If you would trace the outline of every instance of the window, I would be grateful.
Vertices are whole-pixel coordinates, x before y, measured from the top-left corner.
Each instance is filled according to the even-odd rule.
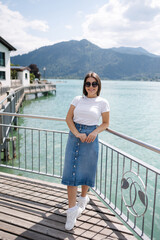
[[[28,79],[28,75],[29,74],[25,73],[25,79]]]
[[[5,71],[0,71],[0,80],[5,80],[6,79],[5,76]]]
[[[5,53],[4,52],[0,52],[0,66],[5,66]]]

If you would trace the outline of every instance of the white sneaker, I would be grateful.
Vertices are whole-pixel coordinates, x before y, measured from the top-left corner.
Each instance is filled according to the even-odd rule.
[[[88,195],[85,196],[87,197],[83,197],[79,196],[78,198],[78,202],[77,206],[81,208],[83,212],[85,209],[87,204],[89,203],[90,199]]]
[[[76,210],[72,210],[68,209],[67,212],[67,218],[65,226],[66,231],[67,230],[71,230],[74,226],[76,223],[76,219],[81,215],[82,211],[82,210],[81,208],[77,206],[75,209]]]

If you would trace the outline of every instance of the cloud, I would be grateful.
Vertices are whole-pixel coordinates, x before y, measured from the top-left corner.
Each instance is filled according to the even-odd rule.
[[[72,26],[70,25],[66,25],[65,28],[69,30],[73,29],[72,28]]]
[[[48,39],[40,37],[35,36],[29,33],[31,30],[44,32],[48,31],[49,27],[47,23],[44,21],[38,20],[36,19],[31,21],[31,20],[26,19],[17,11],[12,11],[5,5],[0,2],[0,33],[2,37],[17,49],[17,51],[16,52],[12,52],[12,55],[25,53],[29,51],[33,50],[42,46],[52,44]]]
[[[134,1],[136,2],[132,2],[125,13],[124,12],[124,17],[127,17],[129,20],[134,21],[146,22],[151,21],[160,13],[160,9],[158,8],[149,6],[145,4],[145,1]]]
[[[31,29],[38,30],[44,32],[48,31],[49,27],[45,21],[36,20],[32,20],[34,21],[30,21],[28,24],[28,27],[33,28]]]
[[[155,0],[146,0],[142,1],[138,0],[133,1],[123,0],[109,0],[105,5],[99,8],[97,12],[93,14],[87,15],[85,21],[82,26],[83,30],[83,38],[87,38],[87,39],[101,47],[106,48],[124,46],[136,47],[140,46],[153,53],[160,54],[160,34],[158,30],[160,27],[160,4]]]

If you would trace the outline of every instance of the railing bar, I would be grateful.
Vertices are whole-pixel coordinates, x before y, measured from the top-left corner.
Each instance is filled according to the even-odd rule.
[[[129,218],[130,215],[130,213],[127,208],[127,221],[128,221],[130,217]],[[130,160],[130,171],[132,171],[132,159],[128,159]],[[130,193],[131,195],[131,192]],[[131,200],[131,197],[130,198]]]
[[[152,219],[152,228],[151,235],[151,239],[153,239],[154,227],[154,221],[155,213],[156,199],[157,185],[157,173],[155,176],[155,185],[154,198],[153,210]]]
[[[60,176],[62,176],[62,132],[61,135],[61,143],[59,144],[61,144],[60,148],[61,146],[60,150],[61,148],[61,154],[60,158],[61,156],[60,161]]]
[[[48,169],[47,160],[47,148],[48,150],[47,141],[47,131],[46,134],[46,175],[48,171],[47,167]]]
[[[40,149],[41,139],[41,135],[39,130],[38,133],[38,168],[40,173],[41,169],[41,158],[40,153],[41,147]]]
[[[145,187],[145,195],[147,191],[147,185],[148,181],[147,183],[148,179],[148,170],[146,167],[146,174]],[[145,216],[146,215],[143,215],[142,222],[142,235],[143,237],[144,230]]]
[[[102,192],[102,167],[103,153],[103,146],[101,143],[101,161],[100,165],[101,163],[100,176],[100,195]]]
[[[12,113],[6,112],[1,112],[0,115],[14,116],[19,117],[28,118],[43,119],[48,120],[61,121],[65,122],[66,121],[65,118],[50,117],[46,116],[33,115],[23,114]]]
[[[108,160],[108,148],[106,145],[106,155],[105,168],[105,199],[106,197],[107,188],[106,190],[107,187],[107,174]]]
[[[53,132],[67,134],[69,133],[65,131],[53,130],[44,129],[34,128],[28,127],[22,126],[24,127],[18,126],[15,127],[17,128],[31,130],[31,129],[37,131],[42,131],[40,132],[44,131],[49,132]],[[16,126],[11,125],[1,124],[0,125],[0,126],[11,127],[12,127],[12,128]]]
[[[54,149],[55,145],[55,133],[53,131],[53,176],[54,174],[55,168],[54,164],[55,166],[55,155],[54,157],[55,153]]]
[[[119,153],[117,153],[117,173],[116,182],[116,186],[115,199],[115,209],[117,206],[117,198],[118,188],[118,184],[119,170]]]
[[[129,219],[129,212],[127,208],[127,223]]]
[[[44,176],[45,175],[50,177],[54,177],[52,176],[54,175],[47,173],[47,174],[43,172],[36,171],[32,171],[29,169],[20,168],[20,169],[16,167],[11,168],[13,167],[12,166],[8,166],[7,168],[14,169],[14,170],[18,170],[31,173],[39,174]],[[61,176],[55,175],[54,176],[55,177],[61,179]],[[4,165],[2,165],[2,167],[7,167]]]
[[[160,153],[160,148],[156,147],[146,143],[130,137],[121,133],[119,133],[111,129],[106,129],[107,132],[112,133],[112,134],[124,139],[141,146],[155,152]],[[5,113],[3,112],[1,113],[0,114],[1,115],[15,116],[20,117],[33,118],[49,120],[61,121],[65,121],[65,119],[64,118],[48,117],[44,116],[30,115],[23,114],[9,113]]]
[[[109,199],[111,203],[111,201],[112,187],[112,180],[113,166],[113,148],[111,151],[111,170],[110,183],[110,196]]]
[[[134,229],[136,226],[136,219],[137,219],[134,215]]]
[[[11,128],[11,142],[9,142],[9,145],[12,145],[10,147],[10,151],[12,154],[12,156],[10,156],[12,159],[12,168],[14,165],[14,158],[13,160],[14,156],[14,148],[13,144],[14,146],[13,141],[13,128]]]
[[[26,160],[27,162],[26,156],[27,152],[26,154],[27,150],[26,152],[26,128],[25,130],[25,168],[26,170],[27,166]]]
[[[123,156],[123,163],[122,176],[124,174],[125,164],[125,156]],[[121,195],[121,215],[123,211],[123,199]]]
[[[17,130],[18,132],[18,155],[19,167],[20,169],[20,138],[19,129]]]
[[[33,170],[33,130],[31,130],[31,139],[32,151],[32,172]]]
[[[130,160],[130,171],[132,171],[132,159],[128,159]]]
[[[140,164],[138,162],[138,166],[137,173],[139,175],[140,168]]]
[[[160,148],[154,146],[141,141],[134,138],[132,138],[128,136],[123,134],[110,129],[105,130],[108,131],[108,132],[117,136],[124,139],[136,144],[148,149],[150,149],[150,150],[155,152],[160,153]]]
[[[4,160],[6,161],[6,166],[8,166],[8,157],[7,154],[8,154],[7,151],[8,150],[8,143],[7,142],[5,142]],[[8,130],[5,130],[5,132]],[[7,137],[7,136],[4,136]],[[6,128],[7,129],[7,128]]]

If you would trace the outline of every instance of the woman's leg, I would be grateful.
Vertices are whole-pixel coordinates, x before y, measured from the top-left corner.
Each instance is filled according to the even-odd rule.
[[[67,186],[68,194],[69,209],[67,211],[67,217],[65,227],[66,230],[71,230],[74,226],[76,222],[76,219],[81,215],[82,211],[82,209],[76,205],[77,188],[76,186]]]
[[[82,210],[83,212],[85,209],[87,204],[89,203],[90,199],[88,195],[87,194],[89,187],[90,186],[84,185],[81,186],[82,190],[81,196],[79,196],[78,201],[78,205]]]
[[[76,202],[77,192],[77,186],[67,186],[68,196],[69,208],[71,208],[75,206],[76,206]]]
[[[84,185],[81,186],[82,192],[81,193],[81,197],[86,197],[89,187],[90,186]]]

